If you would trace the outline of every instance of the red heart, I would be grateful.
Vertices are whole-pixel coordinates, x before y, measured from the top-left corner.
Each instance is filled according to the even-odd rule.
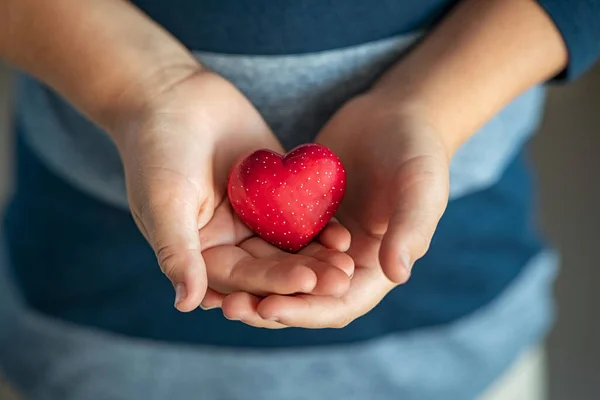
[[[296,252],[311,242],[335,214],[345,193],[346,181],[346,173],[340,160],[333,152],[324,146],[315,144],[306,144],[295,148],[284,156],[269,150],[258,150],[234,165],[229,176],[228,193],[231,204],[242,221],[259,236],[268,242],[286,251]]]

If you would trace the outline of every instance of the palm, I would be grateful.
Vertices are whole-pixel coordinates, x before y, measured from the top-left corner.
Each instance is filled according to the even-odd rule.
[[[349,291],[340,298],[305,295],[293,296],[270,296],[260,301],[247,296],[243,313],[255,317],[248,322],[257,326],[281,327],[286,326],[299,326],[311,328],[336,327],[343,326],[372,309],[391,290],[399,283],[406,281],[410,275],[409,266],[425,253],[436,225],[444,210],[448,197],[448,157],[438,137],[425,126],[393,113],[384,113],[367,99],[359,99],[349,103],[338,112],[318,136],[317,141],[331,148],[342,160],[347,171],[348,183],[346,196],[338,214],[338,219],[352,234],[352,242],[348,253],[355,261],[355,272]],[[265,321],[277,317],[278,323]],[[239,297],[237,303],[243,303]]]
[[[315,243],[296,255],[285,253],[253,235],[235,215],[226,196],[227,175],[231,166],[243,155],[260,148],[282,151],[280,145],[258,113],[239,92],[219,78],[209,79],[201,77],[190,79],[167,95],[147,119],[128,136],[121,148],[127,176],[128,191],[134,218],[156,251],[162,269],[172,281],[185,282],[188,291],[195,294],[179,309],[188,310],[196,308],[201,301],[203,281],[207,279],[213,295],[217,292],[227,293],[242,290],[259,295],[274,293],[287,294],[301,292],[339,295],[347,289],[353,264],[348,256]],[[335,227],[331,245],[335,247],[344,246],[346,233],[339,227]],[[200,268],[184,267],[205,264],[206,274]],[[211,93],[208,103],[203,93]]]
[[[337,251],[329,249],[317,242],[311,244],[297,254],[290,254],[268,243],[252,233],[234,212],[226,197],[218,206],[210,222],[200,230],[200,237],[204,247],[203,255],[206,262],[209,285],[214,291],[225,294],[236,291],[244,291],[263,296],[274,293],[283,294],[305,293],[339,295],[343,294],[349,286],[348,275],[352,274],[353,264],[350,258]],[[330,228],[338,231],[339,226]]]

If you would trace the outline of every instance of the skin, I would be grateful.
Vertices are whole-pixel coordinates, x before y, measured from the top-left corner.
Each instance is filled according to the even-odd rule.
[[[117,146],[124,165],[131,212],[138,226],[155,251],[161,269],[172,282],[176,292],[175,306],[181,311],[190,311],[199,307],[206,294],[246,291],[255,295],[305,293],[335,296],[343,295],[349,287],[354,265],[352,258],[344,253],[350,243],[349,231],[338,223],[331,223],[322,234],[323,240],[313,243],[298,254],[288,254],[255,237],[235,216],[226,197],[226,180],[229,169],[239,157],[258,148],[265,148],[281,152],[281,146],[260,115],[242,94],[226,80],[204,69],[180,43],[127,2],[120,0],[55,0],[48,2],[33,0],[1,0],[0,5],[0,56],[37,77],[61,94],[94,122],[106,130]]]
[[[342,327],[368,312],[391,290],[408,279],[413,264],[426,252],[448,199],[449,164],[457,148],[516,95],[558,73],[567,63],[566,47],[551,20],[534,0],[463,0],[432,33],[367,92],[345,104],[325,127],[316,141],[330,147],[344,161],[348,174],[347,196],[337,217],[346,228],[335,223],[321,235],[318,251],[306,255],[354,275],[349,286],[331,296],[316,293],[285,296],[283,292],[265,296],[265,292],[276,290],[266,277],[247,291],[253,273],[218,288],[205,290],[214,283],[210,274],[218,272],[208,249],[240,249],[238,261],[247,259],[247,254],[267,261],[273,249],[260,244],[260,252],[246,247],[254,245],[221,200],[220,172],[239,154],[251,147],[279,147],[260,117],[237,91],[203,70],[174,39],[121,0],[53,0],[52,6],[33,0],[3,0],[0,7],[0,36],[1,55],[50,84],[112,135],[124,159],[133,214],[158,255],[161,266],[175,284],[184,283],[187,292],[177,305],[180,310],[191,310],[201,302],[205,308],[221,307],[228,318],[238,319],[250,325],[270,328],[299,327],[315,328]],[[221,101],[230,103],[244,117],[237,121],[226,121],[231,106],[220,107]],[[340,252],[328,253],[327,247],[343,251],[349,244],[348,230],[353,235],[347,259]],[[336,260],[316,258],[317,253],[335,254]],[[241,127],[250,134],[247,140],[235,135]],[[208,92],[220,100],[211,102],[205,97]],[[305,267],[318,275],[310,260]],[[290,277],[294,268],[281,267]],[[190,98],[195,112],[190,111]]]
[[[344,327],[376,306],[389,291],[409,279],[413,263],[425,254],[448,200],[450,162],[456,150],[488,120],[516,96],[532,86],[545,81],[560,72],[567,64],[567,52],[562,38],[550,19],[536,2],[528,0],[464,0],[413,51],[390,70],[366,93],[348,102],[323,129],[316,140],[334,150],[345,164],[348,175],[347,195],[338,215],[340,222],[348,227],[352,235],[352,243],[348,253],[354,259],[356,267],[351,286],[346,294],[338,298],[306,295],[292,296],[273,295],[262,299],[244,292],[210,298],[212,306],[222,306],[225,314],[251,325],[271,328],[300,327],[311,328]]]

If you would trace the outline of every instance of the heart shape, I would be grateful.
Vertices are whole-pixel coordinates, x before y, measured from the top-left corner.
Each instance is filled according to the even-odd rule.
[[[235,164],[230,172],[228,184],[228,195],[233,208],[242,221],[253,231],[266,241],[286,251],[297,252],[312,241],[327,224],[337,211],[345,192],[346,184],[346,175],[344,167],[338,157],[326,147],[318,144],[307,144],[296,147],[284,156],[269,150],[258,150]]]

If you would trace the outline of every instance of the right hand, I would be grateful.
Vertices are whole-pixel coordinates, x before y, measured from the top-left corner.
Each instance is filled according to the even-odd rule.
[[[200,305],[206,295],[242,291],[258,295],[305,293],[340,296],[348,289],[354,266],[352,259],[343,253],[350,245],[350,233],[338,224],[332,222],[321,235],[321,243],[314,242],[297,254],[286,253],[255,236],[235,215],[226,196],[226,185],[229,169],[241,155],[263,147],[282,153],[281,146],[257,111],[243,95],[226,80],[213,73],[198,70],[162,91],[149,102],[137,116],[119,125],[116,142],[125,168],[128,196],[133,218],[155,252],[161,269],[173,284],[176,292],[176,308],[181,311],[192,311]]]

